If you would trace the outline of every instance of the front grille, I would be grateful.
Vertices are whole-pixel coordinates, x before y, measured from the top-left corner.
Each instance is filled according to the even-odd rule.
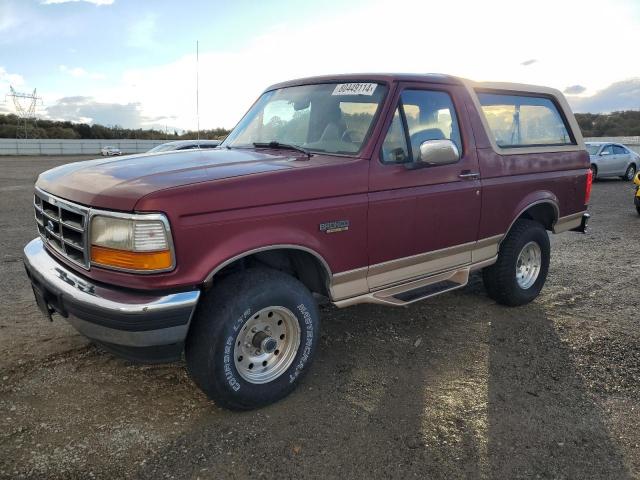
[[[40,190],[36,190],[34,197],[35,218],[39,234],[46,246],[52,249],[75,264],[85,269],[89,269],[88,240],[87,236],[88,228],[89,209],[48,194]]]

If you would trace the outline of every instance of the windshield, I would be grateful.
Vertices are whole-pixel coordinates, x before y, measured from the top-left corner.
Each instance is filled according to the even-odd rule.
[[[376,114],[383,100],[387,90],[385,86],[373,83],[330,83],[324,84],[297,86],[274,90],[264,93],[222,144],[227,147],[253,147],[255,143],[262,144],[276,143],[301,147],[311,152],[324,152],[338,154],[355,154],[359,152],[367,137]]]
[[[599,149],[600,149],[600,145],[596,144],[586,144],[586,148],[590,156],[591,155],[595,155],[597,154]]]

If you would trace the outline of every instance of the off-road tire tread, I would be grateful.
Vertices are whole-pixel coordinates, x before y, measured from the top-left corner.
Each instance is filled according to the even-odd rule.
[[[546,279],[548,271],[550,256],[550,246],[547,233],[543,225],[535,221],[527,219],[519,219],[514,224],[501,245],[496,263],[483,269],[483,281],[489,297],[501,304],[508,306],[519,306],[529,303],[538,296]],[[521,289],[517,284],[515,276],[515,263],[522,248],[526,242],[535,239],[526,237],[538,236],[542,254],[542,264],[540,273],[534,285],[526,290]]]
[[[221,338],[225,329],[225,322],[232,322],[258,292],[263,293],[271,289],[284,289],[289,294],[303,299],[315,323],[316,333],[319,327],[319,315],[316,303],[308,289],[297,279],[283,272],[267,268],[257,267],[229,275],[210,291],[202,296],[195,312],[185,346],[185,354],[188,372],[198,387],[219,406],[233,410],[250,410],[270,404],[289,394],[296,386],[309,369],[317,341],[318,335],[314,335],[310,358],[298,378],[278,394],[259,399],[240,399],[230,393],[223,375],[219,374],[220,363],[224,355],[224,342]]]

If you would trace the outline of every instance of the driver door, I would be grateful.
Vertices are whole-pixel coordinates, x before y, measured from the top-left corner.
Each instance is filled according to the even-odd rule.
[[[371,163],[370,172],[368,233],[369,263],[368,283],[370,290],[424,276],[471,262],[471,247],[465,248],[477,240],[481,201],[478,163],[474,141],[464,105],[467,94],[462,86],[414,84],[400,84],[396,94],[395,105],[386,118],[386,134],[382,135]],[[457,163],[414,169],[406,168],[418,155],[420,144],[426,140],[449,139],[457,145],[461,156]]]

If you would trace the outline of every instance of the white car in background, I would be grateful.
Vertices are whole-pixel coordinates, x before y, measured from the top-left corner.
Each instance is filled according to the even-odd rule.
[[[586,148],[590,156],[591,168],[593,175],[593,179],[608,177],[619,177],[625,180],[632,180],[640,165],[640,155],[632,151],[627,147],[621,144],[609,142],[585,142]]]
[[[112,156],[123,155],[122,151],[118,148],[113,146],[106,146],[101,148],[101,155],[104,156]]]

